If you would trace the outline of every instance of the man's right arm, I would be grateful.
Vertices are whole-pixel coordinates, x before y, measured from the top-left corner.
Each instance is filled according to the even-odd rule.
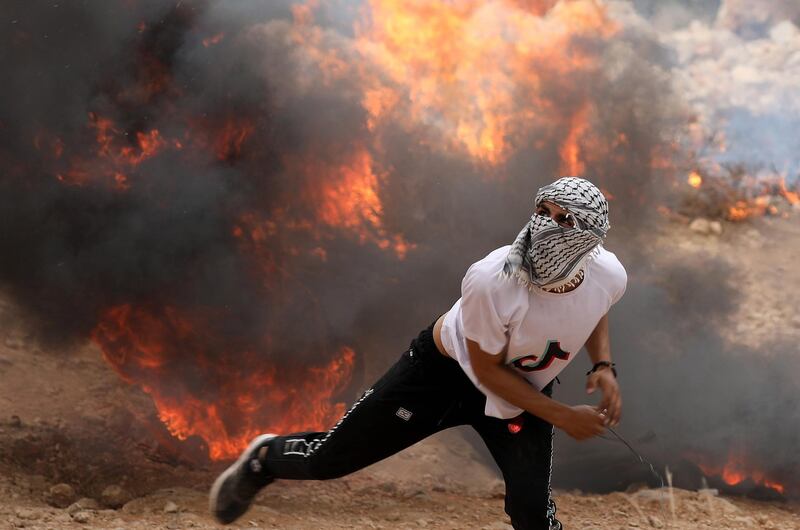
[[[503,363],[504,354],[493,355],[482,350],[477,342],[467,339],[467,345],[473,370],[480,383],[501,398],[514,405],[521,408],[563,430],[573,438],[581,440],[596,436],[604,431],[604,417],[594,408],[587,405],[569,406],[547,397],[528,383],[525,379]]]

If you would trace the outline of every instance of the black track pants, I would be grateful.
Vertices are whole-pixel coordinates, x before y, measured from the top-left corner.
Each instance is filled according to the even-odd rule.
[[[513,420],[521,429],[509,429],[510,421],[484,415],[485,396],[475,388],[457,363],[438,352],[433,341],[432,326],[421,332],[408,349],[380,380],[361,397],[331,430],[326,432],[306,432],[277,437],[271,442],[266,461],[267,470],[278,479],[304,479],[321,480],[341,477],[392,455],[441,430],[458,425],[470,425],[479,433],[502,472],[506,485],[505,508],[515,529],[557,529],[561,526],[555,518],[555,505],[550,498],[550,478],[552,454],[552,426],[539,418],[527,413]]]

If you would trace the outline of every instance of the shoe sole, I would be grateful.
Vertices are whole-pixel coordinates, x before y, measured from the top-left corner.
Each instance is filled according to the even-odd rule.
[[[217,506],[220,491],[225,482],[242,466],[244,465],[256,447],[278,436],[274,434],[264,434],[255,438],[242,453],[237,461],[231,465],[217,478],[212,486],[209,496],[209,508],[215,519],[224,524],[229,524],[242,515],[244,512],[230,521],[220,518]]]

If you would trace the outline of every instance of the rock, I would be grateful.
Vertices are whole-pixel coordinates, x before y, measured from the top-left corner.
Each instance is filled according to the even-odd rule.
[[[162,510],[166,513],[177,513],[179,510],[178,505],[171,501],[167,501],[167,502]]]
[[[61,483],[51,487],[45,495],[46,502],[52,506],[60,508],[65,508],[71,505],[76,499],[76,494],[73,488],[69,484]]]
[[[664,524],[661,520],[661,519],[653,515],[647,515],[648,522],[652,528],[664,528]]]
[[[40,518],[41,514],[35,510],[20,508],[15,510],[15,514],[17,518],[24,520],[35,520]]]
[[[413,491],[410,496],[416,499],[421,500],[430,500],[431,498],[429,494],[424,490],[420,489]]]
[[[392,482],[384,482],[380,484],[379,483],[378,488],[381,490],[387,493],[393,494],[397,493],[398,489],[396,485]]]
[[[130,500],[130,496],[127,491],[117,485],[112,485],[105,488],[101,494],[101,503],[107,507],[114,509],[119,509],[127,502]]]
[[[710,223],[707,219],[703,218],[696,218],[689,224],[689,229],[694,232],[706,235],[711,233]]]
[[[91,519],[91,514],[86,511],[79,511],[71,514],[72,518],[75,522],[83,524],[88,523]]]
[[[709,224],[709,229],[711,233],[718,236],[722,234],[723,230],[722,224],[718,221],[710,221]]]
[[[17,415],[12,415],[10,418],[9,425],[14,428],[18,428],[22,427],[22,425],[21,418]]]
[[[91,511],[98,510],[101,508],[99,503],[95,500],[90,498],[81,498],[76,502],[71,505],[66,509],[69,514],[73,514],[79,511],[84,511],[88,510]]]

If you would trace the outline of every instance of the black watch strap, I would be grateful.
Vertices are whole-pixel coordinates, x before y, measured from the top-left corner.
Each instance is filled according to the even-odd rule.
[[[593,365],[592,369],[585,374],[588,376],[595,372],[601,368],[606,367],[610,368],[615,378],[617,377],[617,372],[615,368],[615,363],[608,361],[599,361]]]

